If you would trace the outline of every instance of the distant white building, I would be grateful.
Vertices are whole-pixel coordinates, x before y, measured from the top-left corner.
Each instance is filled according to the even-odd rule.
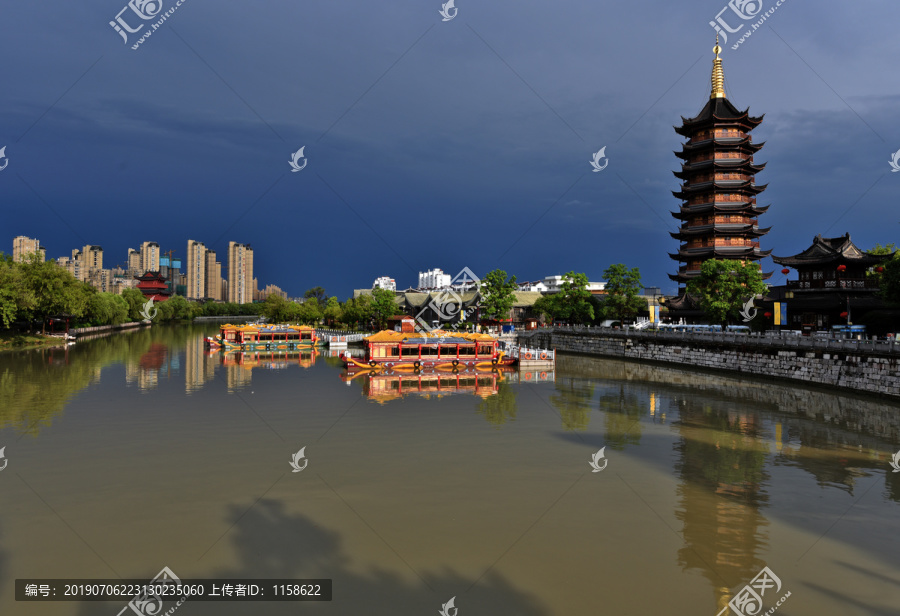
[[[518,283],[519,290],[525,292],[532,292],[547,293],[548,289],[547,285],[541,281],[534,282],[524,282]]]
[[[392,291],[397,291],[395,279],[387,277],[379,277],[374,281],[372,289],[379,288],[384,289]],[[420,276],[421,279],[421,273]]]
[[[545,277],[542,281],[520,283],[518,288],[522,291],[546,293],[557,293],[561,290],[561,286],[563,282],[564,276],[559,275]],[[587,290],[592,293],[601,293],[605,288],[606,282],[588,282]]]
[[[435,289],[442,289],[450,286],[452,280],[451,276],[446,274],[440,269],[436,268],[425,272],[419,272],[418,288]]]

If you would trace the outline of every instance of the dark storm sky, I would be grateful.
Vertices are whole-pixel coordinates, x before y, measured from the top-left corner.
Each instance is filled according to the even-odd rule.
[[[0,29],[3,56],[0,140],[10,163],[0,174],[2,251],[11,252],[14,235],[38,237],[54,259],[88,243],[104,246],[106,267],[125,262],[126,250],[150,239],[183,257],[188,238],[223,252],[229,240],[253,244],[259,285],[278,284],[294,296],[317,284],[342,298],[381,275],[392,276],[402,288],[415,284],[418,271],[438,266],[451,275],[467,266],[480,275],[497,266],[525,281],[575,269],[598,281],[610,262],[640,267],[645,284],[675,291],[666,275],[678,266],[666,255],[677,250],[672,217],[680,138],[671,127],[700,110],[708,98],[714,31],[709,23],[727,4],[726,0],[604,2],[456,1],[457,17],[443,23],[440,1],[185,1],[140,47],[130,48],[149,25],[124,42],[109,24],[128,1],[99,0],[84,4],[52,1],[5,4]],[[729,100],[766,118],[753,137],[768,144],[756,158],[769,164],[756,181],[770,185],[759,201],[773,205],[760,222],[773,228],[762,244],[779,256],[805,249],[815,234],[838,235],[848,231],[862,248],[897,240],[899,175],[891,173],[889,158],[900,148],[897,79],[899,5],[892,2],[842,3],[787,0],[735,51],[731,34],[723,55]],[[605,145],[609,166],[592,174],[590,156]],[[287,160],[304,145],[307,168],[292,174]],[[146,23],[129,10],[121,15],[133,27]],[[730,8],[722,16],[733,28],[742,22]],[[757,20],[776,3],[764,0]],[[176,0],[162,0],[162,12],[173,8]]]

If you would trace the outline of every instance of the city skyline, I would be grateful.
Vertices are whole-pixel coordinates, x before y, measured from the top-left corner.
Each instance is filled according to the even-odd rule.
[[[199,238],[223,260],[231,236],[258,249],[253,270],[259,279],[275,281],[293,297],[316,285],[341,298],[382,275],[403,282],[436,265],[446,272],[504,270],[524,281],[575,269],[596,281],[611,262],[640,267],[644,283],[674,294],[672,254],[677,181],[679,137],[671,128],[700,112],[708,97],[715,18],[721,7],[700,2],[675,10],[671,3],[601,7],[582,1],[558,8],[501,3],[490,6],[461,6],[457,17],[447,23],[421,5],[394,6],[374,17],[378,28],[345,19],[347,7],[300,8],[286,3],[262,7],[249,23],[235,6],[215,11],[186,5],[134,51],[108,25],[107,9],[92,7],[66,21],[42,19],[34,6],[10,6],[6,38],[36,63],[49,52],[13,24],[35,23],[71,52],[35,72],[28,62],[10,67],[0,134],[8,164],[0,173],[12,233],[39,238],[50,255],[65,255],[69,247],[100,244],[108,254],[123,255],[146,236],[182,252],[187,238]],[[897,95],[882,75],[891,74],[890,23],[900,16],[900,7],[885,5],[864,29],[846,4],[815,12],[787,0],[740,44],[734,32],[722,43],[726,94],[735,107],[766,118],[753,137],[766,144],[759,184],[768,184],[765,250],[794,255],[817,234],[832,237],[848,232],[862,249],[896,240],[892,202],[898,189],[889,162],[900,146],[900,122],[893,112]],[[271,47],[240,50],[208,32],[233,30],[271,41]],[[608,165],[593,174],[590,159],[603,148]],[[769,284],[784,282],[777,272]]]

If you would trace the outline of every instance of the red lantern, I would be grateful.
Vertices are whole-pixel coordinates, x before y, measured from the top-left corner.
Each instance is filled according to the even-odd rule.
[[[764,315],[766,318],[770,318],[772,317],[772,313],[770,312],[765,312]]]
[[[878,273],[882,273],[884,270],[885,269],[881,266],[877,266],[875,269],[876,272]]]
[[[842,264],[837,267],[837,271],[842,272],[846,270],[847,269],[846,265]]]
[[[789,274],[790,270],[787,268],[783,268],[781,271],[781,273],[785,275]]]
[[[849,313],[845,311],[841,313],[840,312],[840,317],[844,319],[846,319],[849,315]]]

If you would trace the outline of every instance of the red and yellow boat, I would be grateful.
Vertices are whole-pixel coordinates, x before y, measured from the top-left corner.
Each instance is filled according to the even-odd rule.
[[[435,331],[428,333],[408,333],[384,330],[365,339],[366,348],[364,358],[355,358],[345,353],[340,357],[348,371],[365,370],[370,371],[395,370],[405,370],[420,371],[427,368],[441,370],[458,371],[470,369],[489,369],[513,364],[515,360],[499,350],[498,340],[491,335]]]
[[[271,351],[280,350],[284,351],[305,348],[315,347],[318,341],[315,329],[307,326],[293,325],[261,325],[255,324],[237,325],[228,324],[221,326],[221,333],[214,338],[209,336],[206,340],[207,348],[228,351]]]

